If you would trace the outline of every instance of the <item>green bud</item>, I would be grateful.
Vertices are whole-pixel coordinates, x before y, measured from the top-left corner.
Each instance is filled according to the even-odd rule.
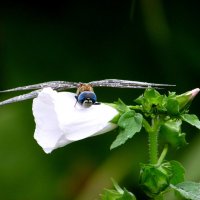
[[[140,172],[140,184],[144,192],[150,197],[154,197],[158,195],[168,187],[170,183],[170,180],[172,176],[171,170],[171,166],[169,162],[165,162],[158,166],[149,164],[147,165],[143,165]]]
[[[175,93],[170,93],[168,97],[165,100],[165,106],[167,110],[167,112],[171,115],[179,115],[181,113],[187,112],[187,110],[189,107],[191,103],[194,98],[198,93],[200,90],[199,88],[197,88],[190,91],[184,93],[180,95],[176,95]]]
[[[190,91],[184,93],[180,95],[177,95],[176,97],[177,102],[178,100],[179,105],[179,109],[180,111],[188,108],[190,105],[195,96],[199,93],[200,89],[199,88],[195,88],[197,89],[194,89]]]

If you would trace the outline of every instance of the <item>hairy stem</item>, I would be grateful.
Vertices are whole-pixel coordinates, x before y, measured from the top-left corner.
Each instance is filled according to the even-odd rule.
[[[158,157],[157,142],[157,134],[154,132],[149,132],[149,149],[150,163],[152,164],[156,164],[157,162]]]
[[[149,151],[150,163],[153,164],[157,164],[158,160],[158,135],[160,127],[160,125],[159,120],[155,119],[153,119],[152,122],[151,130],[148,132],[149,136]]]

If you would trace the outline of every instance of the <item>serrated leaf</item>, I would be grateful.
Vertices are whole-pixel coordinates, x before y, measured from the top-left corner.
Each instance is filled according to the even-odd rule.
[[[162,125],[160,129],[160,138],[165,142],[163,143],[168,143],[172,145],[173,147],[177,148],[185,146],[187,143],[185,139],[185,133],[182,133],[181,131],[181,127],[182,121],[180,120],[169,120]]]
[[[139,113],[135,113],[135,111],[129,111],[123,114],[122,114],[118,122],[118,125],[120,129],[120,131],[117,137],[113,143],[112,144],[110,148],[112,149],[117,147],[125,143],[126,141],[134,136],[134,134],[140,131],[142,127],[142,122],[143,116]]]
[[[182,114],[181,116],[182,120],[183,120],[188,123],[194,126],[199,129],[200,129],[200,122],[197,116],[193,114]]]
[[[147,114],[156,114],[160,112],[162,113],[166,111],[165,105],[165,101],[166,97],[165,95],[161,95],[159,92],[152,88],[149,88],[145,90],[144,94],[138,97],[135,101],[137,103],[141,105],[142,105],[143,111]]]
[[[119,101],[114,102],[115,106],[115,107],[119,112],[123,113],[129,111],[130,111],[130,110],[126,104],[120,99],[117,100]]]
[[[177,191],[180,195],[187,199],[194,200],[200,200],[200,183],[190,182],[192,181],[188,181],[186,182],[180,183],[176,185],[172,185],[171,183],[170,187]]]
[[[160,99],[160,95],[161,96],[159,92],[152,88],[148,88],[150,89],[146,89],[144,93],[144,97],[153,101],[156,101],[156,103],[159,97]]]
[[[175,185],[184,181],[185,175],[185,170],[183,166],[177,161],[170,161],[171,168],[172,174],[172,178],[171,176],[170,183],[174,185]]]

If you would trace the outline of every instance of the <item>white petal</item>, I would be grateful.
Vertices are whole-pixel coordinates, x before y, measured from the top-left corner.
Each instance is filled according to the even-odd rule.
[[[37,141],[39,145],[43,148],[46,153],[50,153],[56,146],[59,139],[61,142],[61,140],[63,136],[63,133],[59,126],[59,124],[54,105],[54,101],[56,93],[50,89],[48,88],[39,94],[38,98],[34,99],[33,102],[33,114],[35,118],[36,128],[35,130],[34,137]],[[70,141],[64,140],[64,142],[63,146],[69,143],[70,143]],[[59,145],[62,146],[62,143]]]
[[[38,96],[33,102],[33,114],[35,118],[36,126],[34,137],[38,143],[44,150],[47,154],[56,148],[61,147],[71,142],[83,139],[92,136],[104,133],[116,128],[115,124],[109,122],[118,113],[115,109],[107,105],[103,104],[98,105],[94,105],[89,108],[84,108],[78,104],[76,104],[75,94],[67,92],[59,92],[54,91],[50,88],[45,88]]]

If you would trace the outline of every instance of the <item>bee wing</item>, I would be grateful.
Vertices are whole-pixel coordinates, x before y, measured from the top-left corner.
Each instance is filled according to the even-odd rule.
[[[0,102],[0,106],[13,103],[22,101],[30,99],[37,97],[40,91],[41,90],[35,90],[37,91],[33,91],[29,93],[21,95],[8,99],[4,101]]]
[[[163,87],[169,87],[174,86],[176,85],[167,84],[163,84],[151,83],[145,82],[133,81],[127,80],[111,79],[104,79],[106,80],[94,81],[88,83],[95,87],[108,87],[125,88],[145,88],[152,87],[160,89]]]
[[[28,90],[32,90],[41,89],[47,87],[51,87],[52,89],[60,91],[63,90],[70,88],[76,88],[78,84],[78,83],[73,82],[59,81],[49,81],[51,82],[47,82],[36,84],[25,86],[14,88],[2,91],[0,91],[0,93],[9,92],[21,91]]]

